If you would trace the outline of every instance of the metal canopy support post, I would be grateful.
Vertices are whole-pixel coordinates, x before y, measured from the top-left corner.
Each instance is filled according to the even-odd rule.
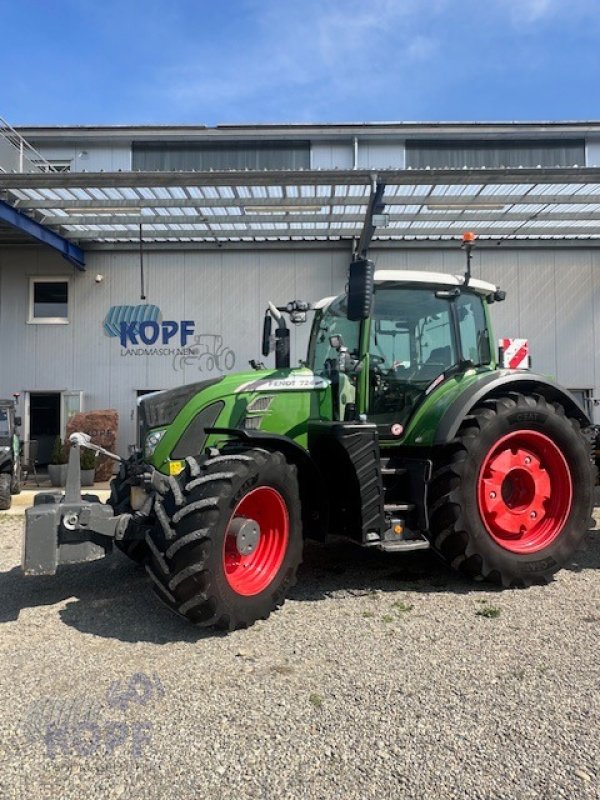
[[[360,238],[356,254],[357,258],[366,258],[370,243],[376,228],[373,222],[373,215],[382,214],[385,207],[385,203],[383,197],[385,190],[385,184],[374,179],[370,197]]]
[[[62,256],[76,267],[79,271],[85,271],[85,255],[82,249],[54,231],[50,229],[16,209],[4,201],[0,199],[0,220],[8,224],[36,240],[60,252]]]

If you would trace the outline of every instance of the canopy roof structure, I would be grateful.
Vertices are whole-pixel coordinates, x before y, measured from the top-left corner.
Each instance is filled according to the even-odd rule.
[[[361,235],[375,185],[382,182],[386,187],[374,223],[373,243],[436,242],[459,238],[464,230],[473,230],[480,240],[501,241],[600,240],[600,167],[539,168],[533,169],[319,170],[277,171],[131,172],[0,174],[0,198],[26,216],[84,249],[127,246],[138,243],[141,235],[145,244],[192,243],[203,246],[243,243],[352,241]]]

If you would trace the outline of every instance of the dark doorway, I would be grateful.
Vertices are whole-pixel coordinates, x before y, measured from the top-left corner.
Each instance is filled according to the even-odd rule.
[[[30,417],[29,439],[38,441],[38,464],[42,466],[49,463],[56,436],[60,436],[60,392],[53,393],[31,393],[29,405]]]

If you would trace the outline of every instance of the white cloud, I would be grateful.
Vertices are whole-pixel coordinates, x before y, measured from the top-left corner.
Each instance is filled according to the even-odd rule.
[[[499,6],[509,12],[512,21],[515,25],[536,23],[542,20],[556,15],[563,11],[569,11],[569,6],[572,10],[576,6],[582,4],[575,0],[543,0],[500,0]]]
[[[556,4],[554,0],[504,0],[504,5],[507,6],[514,23],[525,22],[527,23],[536,22],[554,12]]]
[[[482,0],[301,0],[237,0],[236,7],[243,6],[246,29],[236,33],[235,25],[230,42],[221,30],[213,41],[203,36],[201,49],[182,48],[180,61],[161,73],[162,101],[174,116],[191,118],[211,124],[230,121],[295,121],[427,118],[441,101],[475,81],[493,81],[506,72],[507,62],[528,71],[554,57],[543,43],[546,30],[560,30],[564,21],[573,29],[574,20],[587,31],[598,28],[597,15],[592,13],[598,0]]]
[[[251,4],[256,16],[257,37],[242,49],[223,51],[223,41],[219,43],[220,53],[204,52],[196,63],[171,69],[164,80],[179,109],[205,108],[217,103],[220,109],[240,103],[257,108],[257,103],[268,102],[268,93],[295,94],[293,118],[300,121],[314,115],[322,117],[333,92],[350,103],[365,91],[376,90],[392,76],[397,88],[411,83],[410,68],[426,59],[436,49],[436,39],[418,31],[422,3],[417,0],[372,0],[368,6],[358,0],[331,0],[327,3],[310,0],[301,3],[267,0]]]

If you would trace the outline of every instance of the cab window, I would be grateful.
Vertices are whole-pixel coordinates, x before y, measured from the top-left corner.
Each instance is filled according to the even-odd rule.
[[[460,295],[456,300],[456,309],[459,322],[462,351],[462,358],[471,361],[474,366],[491,363],[491,349],[482,297],[465,293]]]
[[[376,424],[404,423],[434,380],[456,362],[456,344],[449,300],[437,297],[432,289],[385,287],[376,290],[369,348],[369,416]]]
[[[327,309],[316,316],[311,339],[311,352],[309,362],[317,375],[327,374],[327,362],[331,359],[337,359],[337,351],[330,345],[330,337],[334,335],[342,337],[344,346],[348,348],[348,352],[358,354],[360,329],[360,322],[347,320],[347,314],[346,297],[335,299]]]

